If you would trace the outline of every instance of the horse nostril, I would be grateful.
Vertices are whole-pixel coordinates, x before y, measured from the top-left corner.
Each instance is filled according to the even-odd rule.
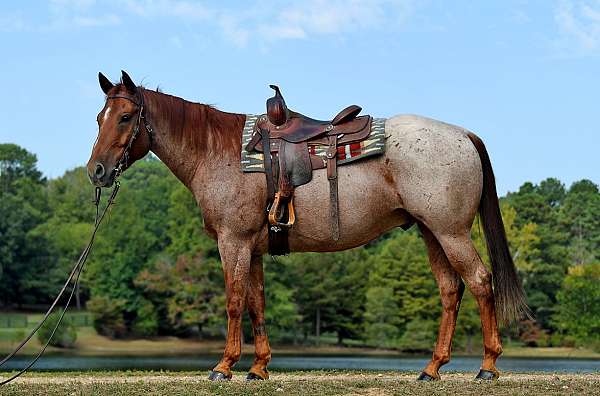
[[[95,174],[95,175],[97,178],[101,178],[104,176],[105,172],[104,166],[100,163],[96,163]]]

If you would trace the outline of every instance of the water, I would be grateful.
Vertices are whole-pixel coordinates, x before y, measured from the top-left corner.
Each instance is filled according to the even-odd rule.
[[[55,370],[59,371],[80,370],[165,370],[207,371],[219,361],[221,355],[157,356],[81,356],[53,354],[43,356],[34,366],[33,370]],[[274,356],[269,368],[273,370],[285,371],[294,370],[313,370],[328,369],[418,371],[422,370],[430,357],[376,356],[356,356],[283,355],[279,354]],[[600,359],[557,359],[535,358],[515,358],[503,357],[498,360],[498,367],[500,371],[525,372],[600,373]],[[455,357],[443,369],[444,371],[473,372],[478,371],[481,361],[480,357]],[[29,362],[30,357],[15,357],[2,368],[9,371],[22,368]],[[250,367],[253,357],[250,355],[245,357],[236,365],[236,369],[244,370]]]

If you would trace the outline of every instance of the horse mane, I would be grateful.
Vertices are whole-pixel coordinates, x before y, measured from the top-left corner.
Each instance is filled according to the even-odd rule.
[[[193,153],[215,156],[221,156],[225,154],[236,154],[239,158],[241,151],[241,135],[246,115],[224,112],[219,110],[211,105],[191,102],[179,97],[161,92],[147,89],[140,87],[143,91],[145,100],[152,110],[150,122],[158,125],[166,123],[170,126],[170,134],[177,144],[192,149]]]

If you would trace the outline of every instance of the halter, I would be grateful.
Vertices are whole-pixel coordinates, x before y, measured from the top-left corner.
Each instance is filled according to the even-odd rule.
[[[133,97],[122,95],[112,95],[107,97],[107,100],[120,98],[128,100],[138,106],[139,110],[136,122],[134,126],[132,134],[123,152],[123,153],[114,170],[116,172],[115,177],[115,181],[120,176],[129,159],[130,152],[133,144],[139,133],[140,125],[141,121],[144,120],[144,126],[149,136],[150,148],[151,150],[153,143],[153,130],[147,119],[144,115],[144,101],[143,88],[138,88],[142,90],[139,94],[140,102],[137,102]]]

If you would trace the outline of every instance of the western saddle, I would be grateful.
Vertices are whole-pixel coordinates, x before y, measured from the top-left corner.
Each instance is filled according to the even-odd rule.
[[[289,253],[288,238],[288,230],[294,225],[295,219],[293,200],[294,188],[312,181],[312,170],[326,168],[329,182],[330,196],[329,208],[332,236],[335,241],[339,239],[338,191],[337,174],[337,161],[338,147],[365,140],[370,134],[372,117],[367,115],[357,117],[362,108],[355,105],[349,106],[341,111],[330,121],[322,121],[313,119],[288,109],[279,88],[273,84],[269,86],[275,90],[275,95],[267,100],[267,113],[257,120],[252,138],[245,148],[248,152],[256,151],[263,153],[268,195],[267,205],[269,228],[269,252],[274,255]],[[326,159],[313,153],[315,146],[326,146]]]

